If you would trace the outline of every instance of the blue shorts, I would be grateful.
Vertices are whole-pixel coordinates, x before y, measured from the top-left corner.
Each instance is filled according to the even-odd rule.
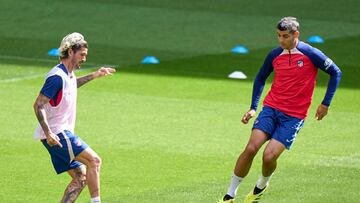
[[[63,132],[56,135],[60,138],[60,143],[62,144],[62,148],[57,145],[51,146],[49,146],[46,140],[46,139],[41,140],[43,144],[47,149],[50,154],[53,165],[55,170],[57,174],[79,167],[79,166],[83,164],[73,159],[88,147],[88,145],[77,136],[73,134],[69,131],[66,130]]]
[[[304,124],[304,120],[284,114],[283,112],[267,106],[264,106],[262,110],[256,119],[254,123],[253,128],[258,129],[263,131],[269,135],[269,139],[274,139],[282,143],[288,149],[290,149],[292,144],[296,138],[298,133]]]

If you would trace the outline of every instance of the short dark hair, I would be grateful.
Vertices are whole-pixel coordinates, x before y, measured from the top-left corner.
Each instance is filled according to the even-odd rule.
[[[64,50],[61,54],[60,52],[60,59],[63,59],[68,58],[69,54],[68,56],[68,50],[71,49],[75,52],[73,53],[75,53],[79,50],[84,47],[84,48],[88,48],[88,45],[86,41],[83,42],[78,44],[75,44],[68,49]]]
[[[293,17],[283,17],[277,24],[277,29],[281,31],[286,31],[286,30],[290,32],[291,33],[293,33],[299,30],[299,25],[300,27],[298,20],[297,22],[297,18]]]

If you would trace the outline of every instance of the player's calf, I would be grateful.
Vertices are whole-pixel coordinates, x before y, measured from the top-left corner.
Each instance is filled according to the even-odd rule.
[[[81,173],[79,173],[75,178],[74,176],[72,180],[65,190],[64,195],[61,201],[61,203],[70,203],[75,202],[75,201],[83,189],[86,185],[86,175]]]

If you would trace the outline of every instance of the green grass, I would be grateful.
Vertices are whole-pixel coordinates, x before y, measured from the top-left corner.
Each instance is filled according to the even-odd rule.
[[[43,83],[43,78],[49,69],[57,63],[57,59],[45,55],[47,51],[58,46],[60,38],[73,31],[84,33],[90,45],[88,65],[76,75],[86,74],[97,64],[118,64],[118,71],[114,76],[94,81],[79,89],[76,133],[92,147],[103,159],[101,179],[102,202],[214,202],[226,192],[236,159],[248,140],[252,124],[244,125],[239,121],[250,105],[252,82],[268,51],[277,44],[273,28],[277,20],[284,15],[299,16],[302,23],[302,39],[319,34],[325,38],[326,44],[316,45],[336,62],[344,74],[339,88],[333,100],[329,114],[323,121],[318,122],[313,118],[316,108],[325,94],[328,76],[320,71],[309,116],[292,149],[284,154],[279,161],[279,166],[263,202],[357,202],[359,197],[358,180],[360,173],[359,133],[360,101],[360,86],[358,82],[360,58],[357,48],[360,41],[360,20],[357,1],[304,1],[295,3],[280,1],[193,1],[187,0],[174,2],[166,0],[150,1],[62,1],[5,1],[1,2],[0,17],[0,93],[1,119],[0,136],[0,182],[2,186],[0,198],[3,202],[58,202],[70,178],[65,174],[56,176],[45,148],[38,142],[32,140],[32,134],[37,123],[32,105]],[[254,185],[261,172],[261,152],[255,159],[252,170],[239,188],[238,197],[240,201]],[[233,55],[228,51],[239,42],[250,47],[250,55]],[[240,81],[227,79],[227,75],[235,70],[244,71],[250,79]],[[162,62],[157,65],[139,65],[145,55],[156,55]],[[84,190],[77,202],[89,202],[88,190]],[[265,89],[270,89],[271,77]]]

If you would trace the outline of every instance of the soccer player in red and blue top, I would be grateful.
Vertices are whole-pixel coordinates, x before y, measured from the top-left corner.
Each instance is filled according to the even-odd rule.
[[[246,147],[237,160],[227,193],[219,202],[234,202],[237,190],[240,183],[247,175],[251,167],[253,159],[264,143],[268,142],[264,150],[263,155],[262,174],[255,187],[246,197],[244,202],[257,202],[265,191],[269,183],[271,177],[277,166],[277,160],[285,149],[290,149],[299,131],[303,125],[311,102],[316,80],[316,76],[319,69],[327,73],[330,77],[325,96],[321,103],[318,107],[315,116],[316,120],[322,120],[327,113],[329,106],[340,81],[342,73],[334,62],[319,50],[299,40],[299,24],[296,18],[292,17],[285,17],[280,20],[277,25],[277,34],[280,46],[272,50],[267,56],[263,65],[257,75],[253,86],[252,101],[250,109],[242,118],[242,123],[247,124],[251,118],[255,116],[258,105],[266,80],[271,73],[274,72],[274,79],[270,90],[266,96],[263,103],[263,109],[255,120],[250,138]]]

